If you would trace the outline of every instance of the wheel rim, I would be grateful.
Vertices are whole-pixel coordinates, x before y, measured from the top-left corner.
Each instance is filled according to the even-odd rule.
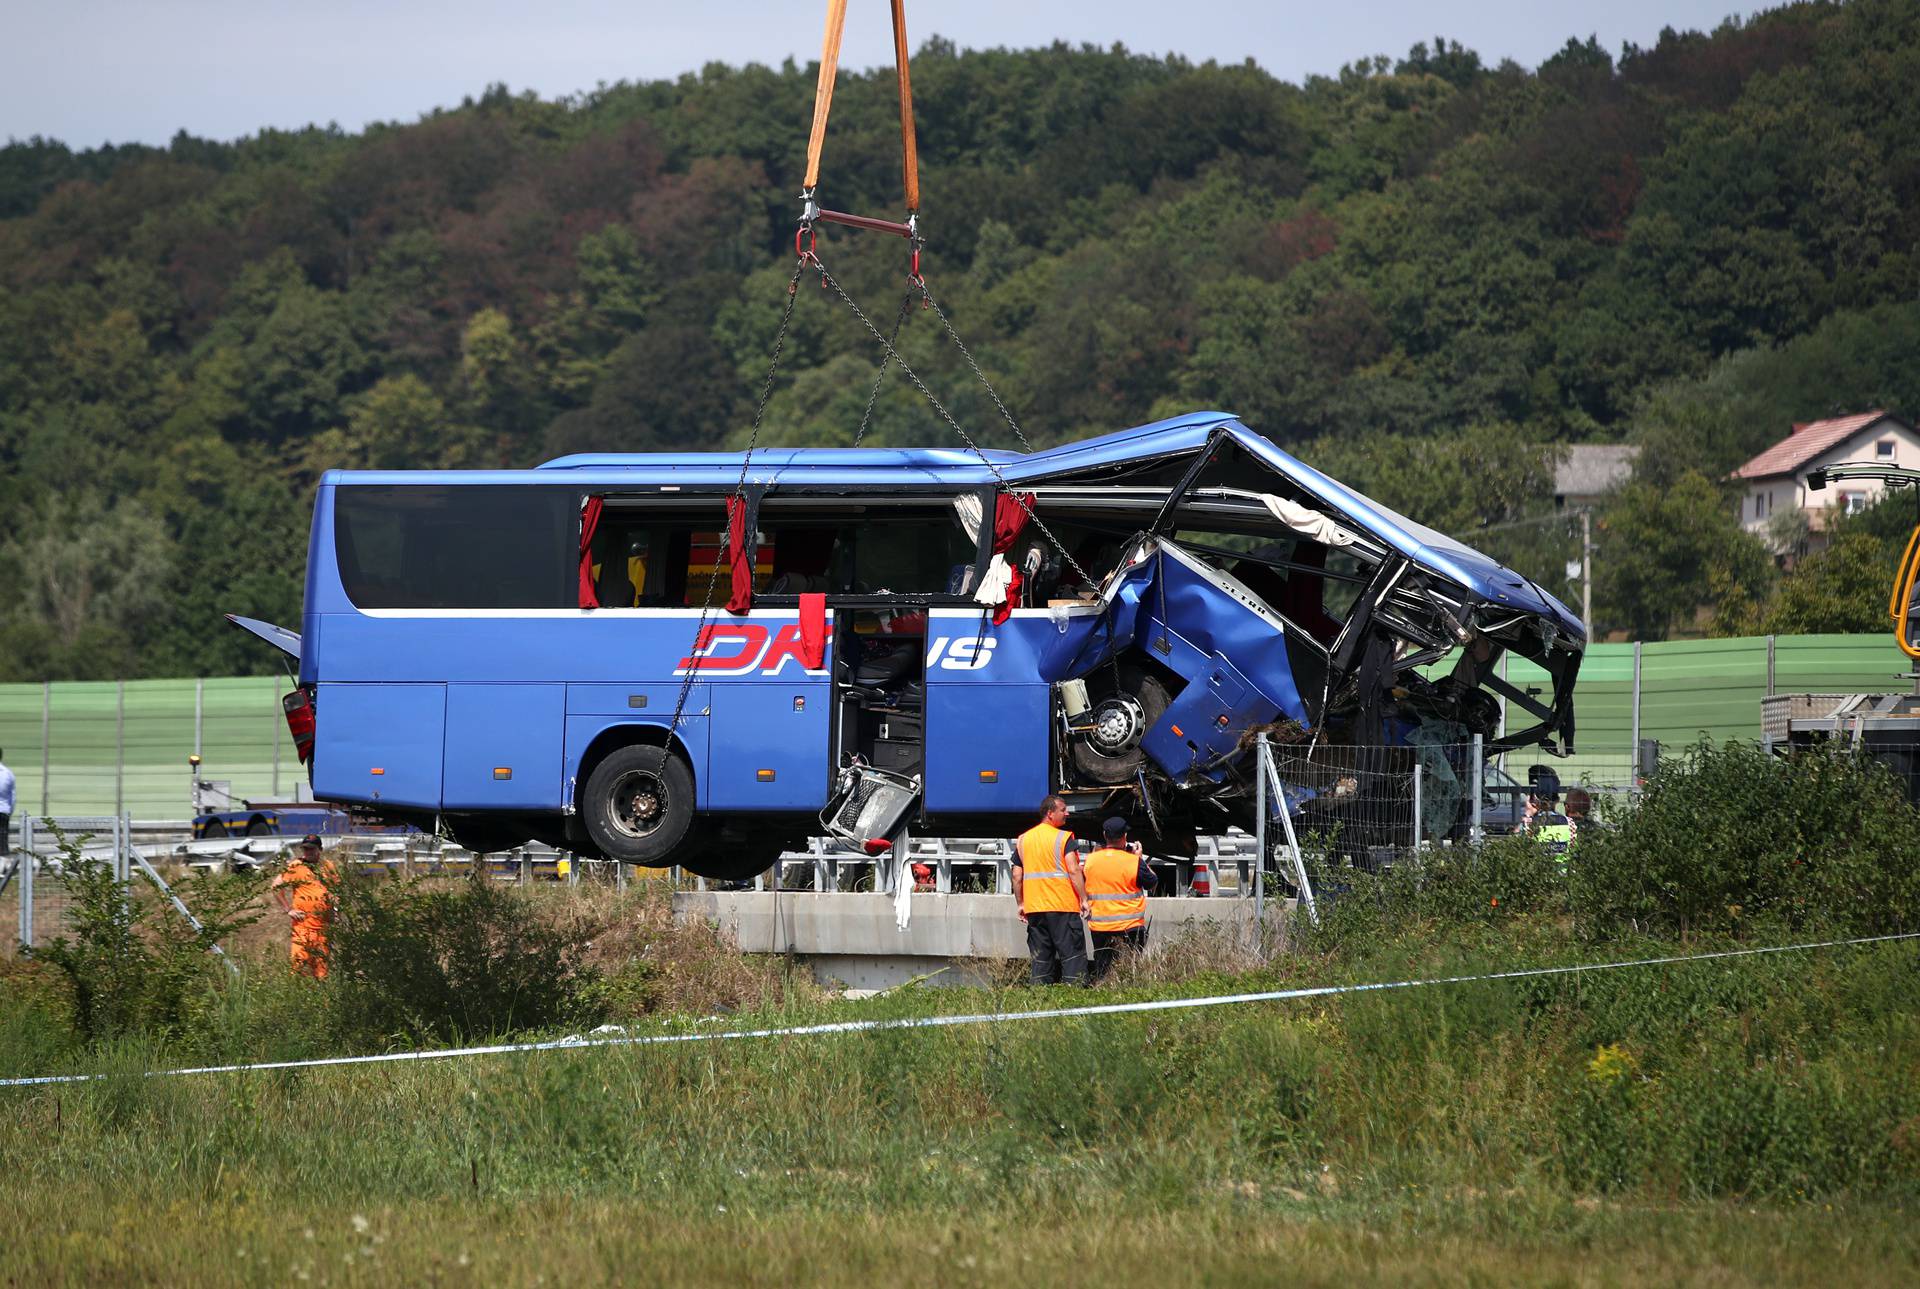
[[[1108,757],[1120,757],[1137,745],[1144,732],[1145,714],[1141,704],[1130,695],[1118,694],[1104,699],[1095,710],[1091,744],[1101,754]]]
[[[611,794],[610,820],[614,830],[623,837],[637,840],[650,837],[660,829],[669,813],[670,797],[667,786],[656,772],[634,769],[623,774],[614,783]]]

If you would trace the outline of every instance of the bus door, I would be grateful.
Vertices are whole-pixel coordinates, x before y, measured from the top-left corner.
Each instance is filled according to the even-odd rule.
[[[868,766],[906,777],[924,777],[926,746],[926,681],[929,605],[909,600],[849,597],[828,602],[833,606],[834,684],[834,765],[844,767],[852,756]]]

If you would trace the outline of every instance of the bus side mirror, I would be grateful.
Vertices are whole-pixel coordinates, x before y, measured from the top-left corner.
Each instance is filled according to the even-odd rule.
[[[1904,654],[1911,658],[1920,659],[1920,601],[1916,601],[1916,581],[1920,579],[1920,526],[1917,526],[1910,537],[1898,571],[1889,604],[1889,614],[1894,619],[1896,640]]]

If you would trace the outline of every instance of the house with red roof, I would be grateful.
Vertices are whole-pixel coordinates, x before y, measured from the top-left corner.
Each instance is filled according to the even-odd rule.
[[[1782,531],[1793,532],[1798,524],[1775,521],[1778,516],[1796,512],[1804,522],[1805,537],[1800,549],[1781,549],[1776,554],[1791,555],[1824,548],[1829,517],[1838,512],[1857,513],[1876,502],[1884,486],[1877,481],[1849,480],[1815,493],[1806,487],[1806,475],[1814,469],[1842,462],[1865,462],[1920,469],[1920,436],[1911,424],[1883,409],[1794,425],[1792,433],[1735,470],[1732,477],[1746,484],[1741,513],[1743,528],[1781,544]]]

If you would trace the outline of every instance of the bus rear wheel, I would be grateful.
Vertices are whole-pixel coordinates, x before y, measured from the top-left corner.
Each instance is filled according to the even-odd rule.
[[[665,864],[688,832],[694,813],[694,786],[692,772],[683,759],[665,748],[627,745],[606,755],[588,778],[581,810],[589,836],[608,858],[627,863],[654,866]]]

